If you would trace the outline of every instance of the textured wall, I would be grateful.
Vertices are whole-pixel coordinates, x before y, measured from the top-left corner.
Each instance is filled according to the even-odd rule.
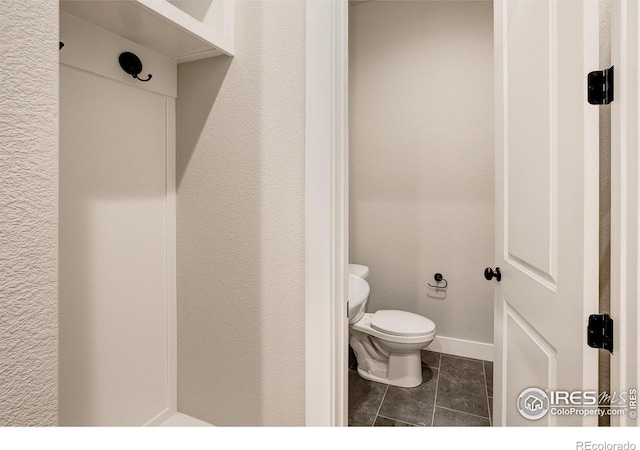
[[[371,291],[369,310],[402,309],[427,316],[435,322],[440,336],[489,343],[493,342],[493,284],[483,280],[483,269],[494,261],[493,18],[492,2],[393,1],[363,3],[350,8],[351,204],[350,224],[351,261],[369,266]],[[450,283],[446,294],[429,290],[426,284],[440,271]]]
[[[220,57],[180,65],[177,109],[178,158],[178,410],[216,425],[304,425],[304,186],[305,6],[303,1],[242,1],[236,3],[236,56],[232,59]]]
[[[58,113],[58,4],[47,0],[1,0],[0,5],[0,35],[3,43],[0,49],[0,341],[0,426],[43,426],[57,424],[57,253]]]

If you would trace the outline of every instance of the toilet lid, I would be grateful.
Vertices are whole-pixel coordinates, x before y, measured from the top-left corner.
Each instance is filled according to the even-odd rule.
[[[429,334],[435,332],[435,324],[427,318],[410,312],[394,310],[380,310],[375,313],[371,320],[371,327],[379,331],[393,335],[414,336]]]

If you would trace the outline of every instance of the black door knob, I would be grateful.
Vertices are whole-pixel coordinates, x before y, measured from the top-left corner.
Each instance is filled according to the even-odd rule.
[[[501,280],[501,275],[500,268],[496,266],[495,273],[492,268],[488,267],[487,267],[484,272],[484,277],[488,280],[490,281],[494,276],[499,283]]]

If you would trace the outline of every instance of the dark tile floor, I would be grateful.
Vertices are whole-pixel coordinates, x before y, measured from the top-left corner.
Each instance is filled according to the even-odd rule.
[[[492,392],[493,366],[491,362],[482,361],[422,350],[423,372],[423,384],[414,388],[402,388],[365,380],[357,374],[355,356],[349,372],[349,426],[491,426]]]

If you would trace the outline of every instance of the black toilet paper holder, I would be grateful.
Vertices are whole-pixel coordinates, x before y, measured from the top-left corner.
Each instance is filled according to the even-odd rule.
[[[446,289],[448,285],[448,283],[446,279],[444,279],[442,274],[440,273],[435,273],[434,276],[434,280],[438,283],[444,281],[444,286],[437,285],[433,285],[429,283],[428,284],[429,287],[436,289]]]

